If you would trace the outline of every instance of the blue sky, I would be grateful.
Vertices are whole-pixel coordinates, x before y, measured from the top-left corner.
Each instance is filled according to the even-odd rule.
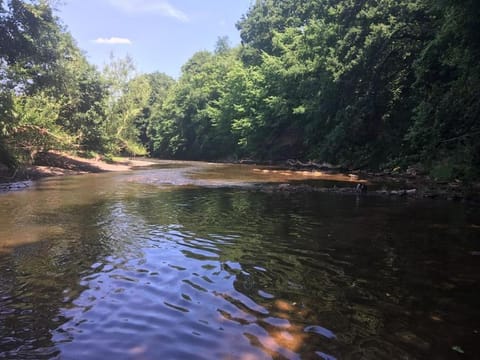
[[[219,36],[228,36],[233,47],[240,42],[239,32],[234,25],[248,9],[252,0],[65,0],[63,4],[57,5],[57,14],[76,40],[80,48],[85,51],[89,61],[101,69],[108,60],[112,51],[116,57],[124,57],[128,52],[134,60],[138,71],[143,72],[160,71],[174,77],[179,77],[181,66],[196,52],[202,50],[213,50]]]

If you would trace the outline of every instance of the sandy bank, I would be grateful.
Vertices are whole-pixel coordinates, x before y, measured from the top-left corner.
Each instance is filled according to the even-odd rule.
[[[5,167],[0,167],[0,183],[7,184],[5,183],[23,182],[47,177],[56,176],[77,175],[81,174],[120,171],[128,171],[133,169],[133,168],[152,165],[154,163],[147,160],[142,160],[123,158],[113,162],[107,162],[99,158],[88,159],[70,154],[50,151],[49,152],[40,154],[36,157],[34,165],[26,166],[19,169],[13,174],[8,171]]]

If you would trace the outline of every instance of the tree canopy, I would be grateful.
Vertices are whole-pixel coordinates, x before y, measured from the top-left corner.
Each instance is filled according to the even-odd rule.
[[[0,161],[14,167],[21,153],[57,147],[78,147],[99,152],[147,154],[166,158],[232,160],[248,157],[267,160],[299,159],[327,161],[353,168],[380,168],[420,164],[439,176],[466,178],[478,176],[480,165],[479,125],[480,93],[480,6],[476,0],[320,0],[256,0],[237,25],[243,43],[232,49],[227,38],[219,37],[213,51],[199,51],[184,64],[179,79],[174,79],[162,73],[136,74],[133,59],[115,59],[101,72],[87,62],[85,57],[46,1],[0,1]]]

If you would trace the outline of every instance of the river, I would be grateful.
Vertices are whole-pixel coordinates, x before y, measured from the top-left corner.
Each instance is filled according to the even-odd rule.
[[[332,193],[273,191],[257,184],[286,183],[305,180],[305,175],[259,169],[252,166],[161,162],[156,167],[125,173],[110,173],[43,179],[26,190],[0,194],[0,359],[348,359],[480,359],[480,209],[461,203]],[[348,178],[325,176],[307,181],[351,186]]]

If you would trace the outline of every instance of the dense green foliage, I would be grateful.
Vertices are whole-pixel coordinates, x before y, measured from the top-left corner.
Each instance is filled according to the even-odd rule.
[[[356,167],[406,166],[421,163],[428,169],[445,169],[453,177],[472,177],[479,171],[479,80],[478,51],[479,7],[475,1],[445,1],[411,0],[353,1],[349,0],[297,1],[264,0],[256,2],[238,24],[242,39],[242,47],[229,49],[221,38],[214,53],[202,52],[195,54],[183,68],[182,76],[169,93],[159,118],[153,150],[154,155],[187,158],[230,159],[245,157],[278,160],[288,158],[316,159]]]
[[[77,146],[101,152],[145,154],[167,158],[230,160],[249,157],[268,160],[293,158],[326,161],[353,167],[371,168],[405,166],[420,164],[440,177],[474,178],[480,170],[479,114],[480,108],[480,4],[475,0],[257,0],[237,24],[242,40],[241,46],[231,49],[226,38],[219,38],[214,51],[199,51],[183,66],[180,78],[175,80],[161,73],[137,75],[131,59],[114,59],[101,73],[89,64],[68,33],[61,26],[46,2],[12,0],[6,3],[1,2],[0,25],[0,161],[13,166],[15,149],[39,149]]]
[[[37,152],[53,149],[84,150],[110,153],[147,154],[139,138],[140,130],[137,126],[138,118],[142,117],[146,108],[153,105],[149,102],[152,91],[148,77],[136,75],[132,59],[113,59],[102,73],[89,63],[68,32],[64,29],[47,1],[27,1],[13,0],[5,2],[0,1],[0,161],[13,169],[20,162],[31,160]]]

